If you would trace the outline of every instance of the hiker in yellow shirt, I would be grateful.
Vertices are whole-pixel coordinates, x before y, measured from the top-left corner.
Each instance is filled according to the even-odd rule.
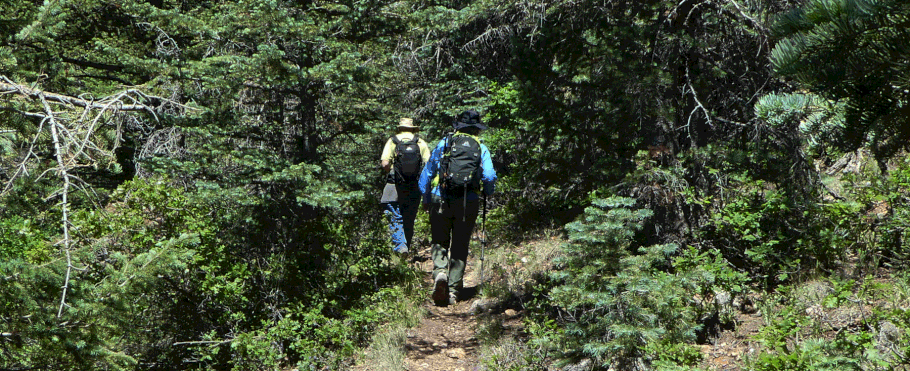
[[[389,227],[394,251],[401,253],[407,253],[412,250],[411,245],[414,229],[414,224],[421,200],[421,196],[418,186],[418,179],[423,167],[428,161],[430,157],[430,151],[426,142],[418,136],[419,129],[410,118],[401,118],[397,129],[397,133],[387,140],[381,155],[381,165],[383,173],[387,178],[381,199],[384,210],[389,219]]]

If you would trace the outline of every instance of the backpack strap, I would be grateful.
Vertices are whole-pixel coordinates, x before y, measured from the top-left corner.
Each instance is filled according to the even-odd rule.
[[[453,138],[455,133],[451,133],[445,136],[445,140],[444,153],[446,153],[446,154],[450,152],[453,144]]]

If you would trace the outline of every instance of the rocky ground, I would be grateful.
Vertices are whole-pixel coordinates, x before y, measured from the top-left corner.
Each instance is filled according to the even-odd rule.
[[[431,284],[432,261],[427,259],[416,263],[424,274],[424,285],[427,289],[427,297],[423,304],[428,313],[422,320],[419,326],[409,330],[405,346],[406,352],[405,366],[408,371],[434,371],[438,370],[457,371],[472,371],[478,368],[479,343],[475,333],[478,323],[478,318],[475,305],[480,299],[476,298],[478,277],[471,269],[471,264],[466,268],[464,297],[457,304],[445,307],[435,306],[429,296]],[[429,251],[423,251],[422,256],[428,256]]]

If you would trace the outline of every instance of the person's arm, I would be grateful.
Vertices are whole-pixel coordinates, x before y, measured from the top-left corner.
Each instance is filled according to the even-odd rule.
[[[497,179],[497,175],[493,166],[492,157],[488,148],[483,144],[481,144],[481,165],[483,172],[482,179],[484,195],[492,195],[495,191],[495,182]]]
[[[421,154],[422,159],[424,164],[427,164],[429,162],[431,154],[428,143],[421,138],[420,138],[418,143],[420,148]]]
[[[382,175],[388,174],[391,168],[391,163],[392,157],[394,150],[394,143],[390,137],[383,148],[383,151],[381,155],[381,159],[380,164],[382,171]]]
[[[441,140],[434,150],[432,152],[420,175],[418,183],[419,188],[424,200],[424,204],[429,204],[432,192],[432,180],[436,177],[437,173],[439,160],[443,151],[444,145],[444,140]]]

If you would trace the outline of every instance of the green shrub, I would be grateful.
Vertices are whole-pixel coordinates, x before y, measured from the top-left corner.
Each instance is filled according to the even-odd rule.
[[[480,359],[480,370],[485,371],[542,371],[547,370],[545,354],[527,344],[521,343],[513,339],[507,339],[484,348],[482,351]]]
[[[18,216],[12,216],[0,219],[0,260],[7,261],[14,259],[21,259],[31,263],[42,263],[47,261],[51,258],[53,251],[49,243],[46,233],[37,228],[32,220]]]
[[[866,216],[874,227],[876,237],[874,251],[884,257],[889,266],[900,269],[910,268],[910,207],[910,161],[904,159],[899,167],[893,170],[886,176],[871,177],[871,187],[859,190],[860,201],[867,205]]]
[[[703,357],[700,348],[691,344],[681,343],[651,342],[646,352],[652,355],[652,367],[657,370],[674,370],[678,371],[693,370],[702,361]]]
[[[895,288],[881,283],[869,276],[860,286],[855,280],[811,281],[804,285],[779,287],[776,295],[765,300],[761,310],[765,318],[765,325],[755,337],[762,346],[759,353],[746,359],[746,369],[766,371],[775,370],[887,370],[904,363],[905,355],[901,349],[906,349],[905,326],[906,311],[900,308],[905,298],[894,298]],[[836,323],[858,311],[862,313],[860,320],[841,327]],[[887,305],[879,306],[883,299],[887,301]]]
[[[698,319],[707,309],[695,301],[697,294],[725,288],[731,290],[741,286],[744,279],[737,274],[725,275],[726,267],[715,262],[717,255],[696,253],[691,250],[674,263],[673,257],[680,252],[675,244],[640,247],[636,242],[636,232],[651,214],[648,209],[634,209],[635,199],[611,197],[596,199],[578,220],[565,226],[569,233],[569,242],[563,246],[564,257],[557,261],[558,269],[550,275],[554,286],[551,291],[552,304],[560,313],[562,330],[555,332],[545,332],[565,360],[569,362],[591,357],[598,365],[629,365],[656,360],[665,363],[677,363],[682,366],[693,364],[695,357],[688,348],[678,348],[669,345],[693,342],[699,328]],[[648,351],[661,348],[661,354],[654,355]]]
[[[831,342],[825,339],[809,339],[801,342],[786,351],[768,352],[762,353],[747,362],[746,369],[752,371],[787,371],[820,370],[826,371],[859,370],[864,369],[856,359],[840,355],[839,349]]]

